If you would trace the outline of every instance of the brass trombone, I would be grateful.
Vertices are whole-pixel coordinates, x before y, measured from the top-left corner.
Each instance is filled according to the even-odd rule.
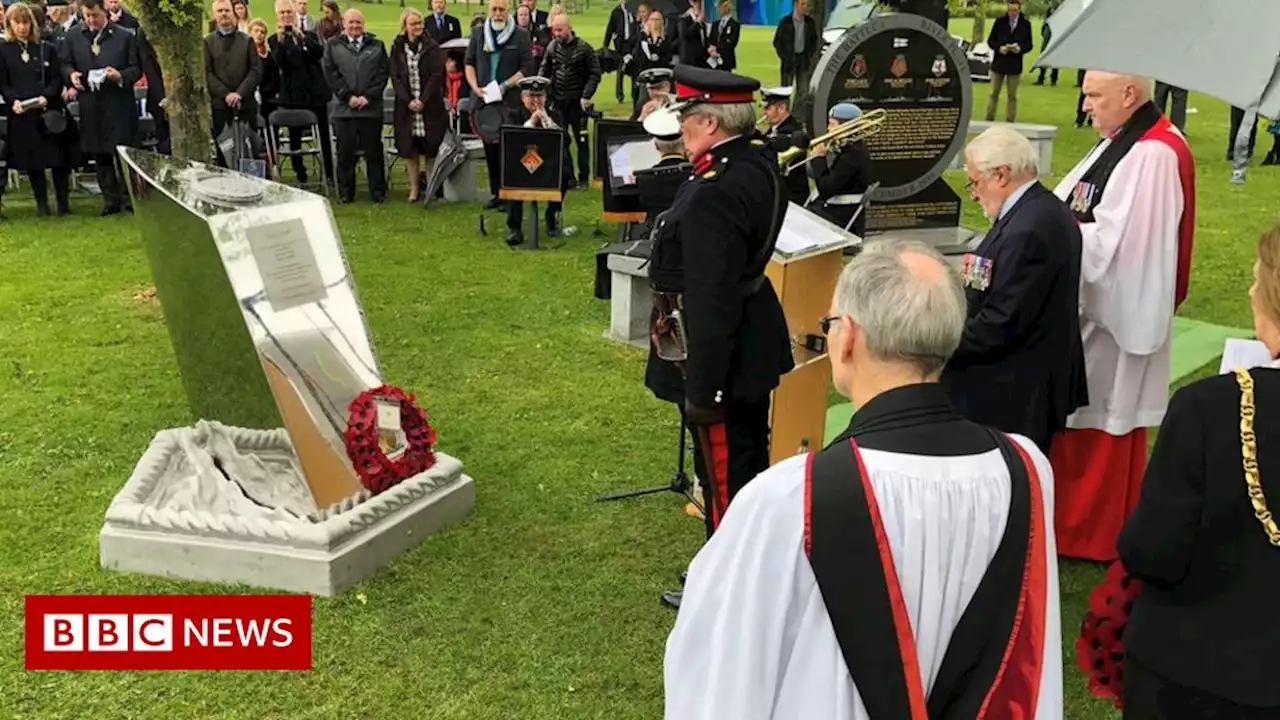
[[[887,112],[883,109],[875,109],[842,124],[825,134],[811,139],[807,147],[791,147],[777,154],[778,160],[785,174],[807,163],[807,159],[793,166],[793,162],[813,148],[821,144],[826,144],[836,147],[866,139],[881,131],[887,118]]]

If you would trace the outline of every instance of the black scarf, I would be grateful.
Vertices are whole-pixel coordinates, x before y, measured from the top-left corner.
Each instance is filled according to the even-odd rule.
[[[1093,210],[1100,203],[1108,180],[1119,163],[1132,148],[1162,117],[1160,111],[1153,102],[1149,101],[1138,109],[1113,138],[1111,144],[1105,149],[1086,173],[1080,178],[1067,201],[1070,209],[1077,220],[1082,223],[1090,223],[1095,221]]]

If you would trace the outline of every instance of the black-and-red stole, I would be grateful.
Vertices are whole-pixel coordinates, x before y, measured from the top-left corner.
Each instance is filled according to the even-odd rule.
[[[1012,482],[1010,511],[1004,536],[982,580],[953,633],[930,695],[925,697],[912,628],[872,486],[855,437],[809,456],[805,487],[805,549],[848,668],[870,717],[876,720],[955,720],[1029,718],[1034,716],[1042,670],[1048,585],[1043,504],[1035,465],[1019,445],[1001,434],[992,434],[1010,470]]]

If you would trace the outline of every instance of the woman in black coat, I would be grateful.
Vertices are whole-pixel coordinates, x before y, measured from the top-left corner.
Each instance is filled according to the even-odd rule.
[[[1143,480],[1139,502],[1119,537],[1118,551],[1125,570],[1142,584],[1123,635],[1125,651],[1123,679],[1124,718],[1204,718],[1231,720],[1280,719],[1280,674],[1275,661],[1280,636],[1280,614],[1275,611],[1280,592],[1280,528],[1271,512],[1280,511],[1280,360],[1280,295],[1280,226],[1260,239],[1250,295],[1257,336],[1273,361],[1262,367],[1205,378],[1178,390],[1172,397]]]
[[[64,139],[68,120],[62,115],[62,79],[57,50],[52,44],[43,42],[30,8],[17,2],[5,14],[4,42],[0,44],[0,94],[9,106],[8,155],[8,167],[26,174],[30,180],[35,197],[38,215],[49,215],[48,190],[45,170],[52,170],[58,215],[69,213],[69,153]],[[52,113],[49,123],[44,117],[46,112]],[[23,107],[33,100],[37,105]]]
[[[404,159],[410,182],[409,203],[420,200],[420,158],[435,158],[449,123],[448,113],[444,101],[444,50],[426,33],[423,14],[410,8],[402,15],[402,33],[395,38],[390,53],[390,78],[395,93],[393,124],[397,154]]]

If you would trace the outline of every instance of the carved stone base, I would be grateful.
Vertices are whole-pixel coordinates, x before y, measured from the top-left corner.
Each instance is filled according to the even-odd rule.
[[[330,596],[341,593],[446,525],[464,519],[475,503],[474,481],[464,473],[461,461],[438,452],[435,466],[374,497],[365,491],[327,509],[300,518],[284,511],[245,512],[243,502],[224,512],[157,506],[157,499],[175,495],[166,485],[189,480],[183,441],[209,425],[231,433],[236,449],[249,456],[277,458],[283,452],[292,452],[284,430],[259,431],[205,424],[159,433],[108,510],[100,536],[100,564],[107,569],[196,580],[229,583]]]

